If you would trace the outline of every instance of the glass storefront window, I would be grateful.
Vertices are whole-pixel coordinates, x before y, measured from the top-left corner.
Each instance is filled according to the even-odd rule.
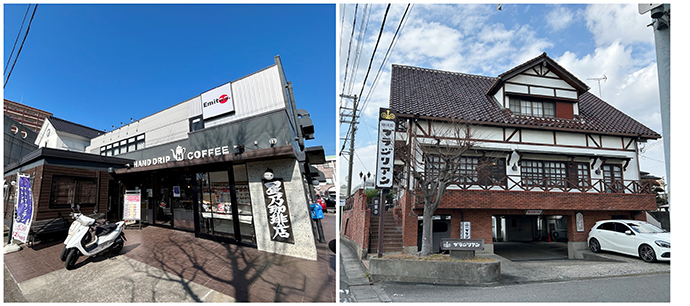
[[[246,170],[246,165],[234,165],[232,169],[234,178],[231,183],[228,171],[220,171],[196,174],[197,182],[200,188],[198,195],[199,211],[199,233],[207,234],[215,236],[222,236],[244,241],[255,243],[252,209]],[[235,204],[232,200],[231,189],[234,185]],[[240,233],[235,233],[238,228]]]

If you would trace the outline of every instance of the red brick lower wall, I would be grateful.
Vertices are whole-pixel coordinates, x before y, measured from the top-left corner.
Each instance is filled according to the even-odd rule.
[[[567,219],[569,241],[585,241],[590,229],[596,221],[610,219],[615,215],[645,221],[645,214],[640,211],[657,209],[654,195],[632,194],[594,194],[543,192],[464,190],[448,190],[435,214],[440,215],[444,214],[451,215],[451,238],[460,238],[460,221],[471,221],[471,234],[473,239],[483,239],[486,244],[491,244],[493,239],[492,228],[492,215],[525,215],[525,209],[536,209],[543,210],[543,215],[564,215]],[[407,192],[399,202],[402,209],[403,229],[403,247],[417,247],[418,215],[422,215],[424,205],[418,204],[412,209],[415,197]],[[584,231],[580,232],[576,231],[575,216],[576,212],[582,212],[584,219]]]
[[[358,189],[351,197],[346,200],[349,201],[353,201],[352,209],[343,211],[341,218],[341,235],[345,236],[354,242],[363,249],[369,249],[369,239],[370,210],[366,209],[366,196],[363,194],[362,189]]]

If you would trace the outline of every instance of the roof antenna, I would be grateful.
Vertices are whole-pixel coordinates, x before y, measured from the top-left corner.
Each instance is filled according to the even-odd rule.
[[[599,90],[599,98],[602,99],[603,99],[602,95],[601,94],[601,88],[600,83],[603,79],[604,83],[607,79],[607,78],[604,74],[603,77],[599,78],[589,78],[586,80],[596,80],[598,84]]]

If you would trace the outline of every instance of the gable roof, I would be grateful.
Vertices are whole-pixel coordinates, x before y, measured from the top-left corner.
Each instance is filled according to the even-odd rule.
[[[55,117],[51,116],[46,118],[54,128],[58,131],[72,134],[92,139],[104,133],[104,132],[88,127],[75,123],[62,119]]]
[[[391,81],[390,105],[399,115],[429,118],[444,118],[475,122],[479,124],[538,128],[548,130],[565,130],[604,134],[624,135],[652,139],[659,139],[660,135],[587,91],[579,95],[579,115],[572,119],[526,116],[513,114],[509,109],[502,109],[488,93],[493,84],[497,82],[499,78],[398,65],[393,65]],[[514,69],[506,73],[516,73]]]
[[[577,90],[578,94],[582,94],[588,91],[589,87],[583,82],[552,59],[544,52],[540,55],[499,75],[487,92],[488,95],[493,95],[503,86],[504,81],[508,80],[517,75],[522,73],[531,68],[538,65],[543,65],[567,83]]]

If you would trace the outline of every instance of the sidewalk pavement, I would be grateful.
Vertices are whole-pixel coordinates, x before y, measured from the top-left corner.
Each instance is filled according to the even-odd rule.
[[[338,248],[340,259],[340,302],[392,302],[378,285],[370,283],[367,270],[363,263],[358,257],[355,251],[346,243],[341,241]]]
[[[62,247],[61,240],[50,243],[37,243],[34,249],[24,247],[21,251],[4,255],[4,264],[26,301],[31,302],[233,302],[238,301],[261,302],[335,302],[335,257],[326,244],[317,243],[317,261],[303,259],[259,251],[253,248],[195,238],[193,233],[149,226],[139,230],[125,230],[127,241],[121,254],[117,256],[80,257],[74,270],[67,271],[59,257]],[[329,214],[324,217],[324,230],[327,240],[333,239],[335,234],[335,215]],[[5,289],[5,301],[12,301],[13,293]]]

